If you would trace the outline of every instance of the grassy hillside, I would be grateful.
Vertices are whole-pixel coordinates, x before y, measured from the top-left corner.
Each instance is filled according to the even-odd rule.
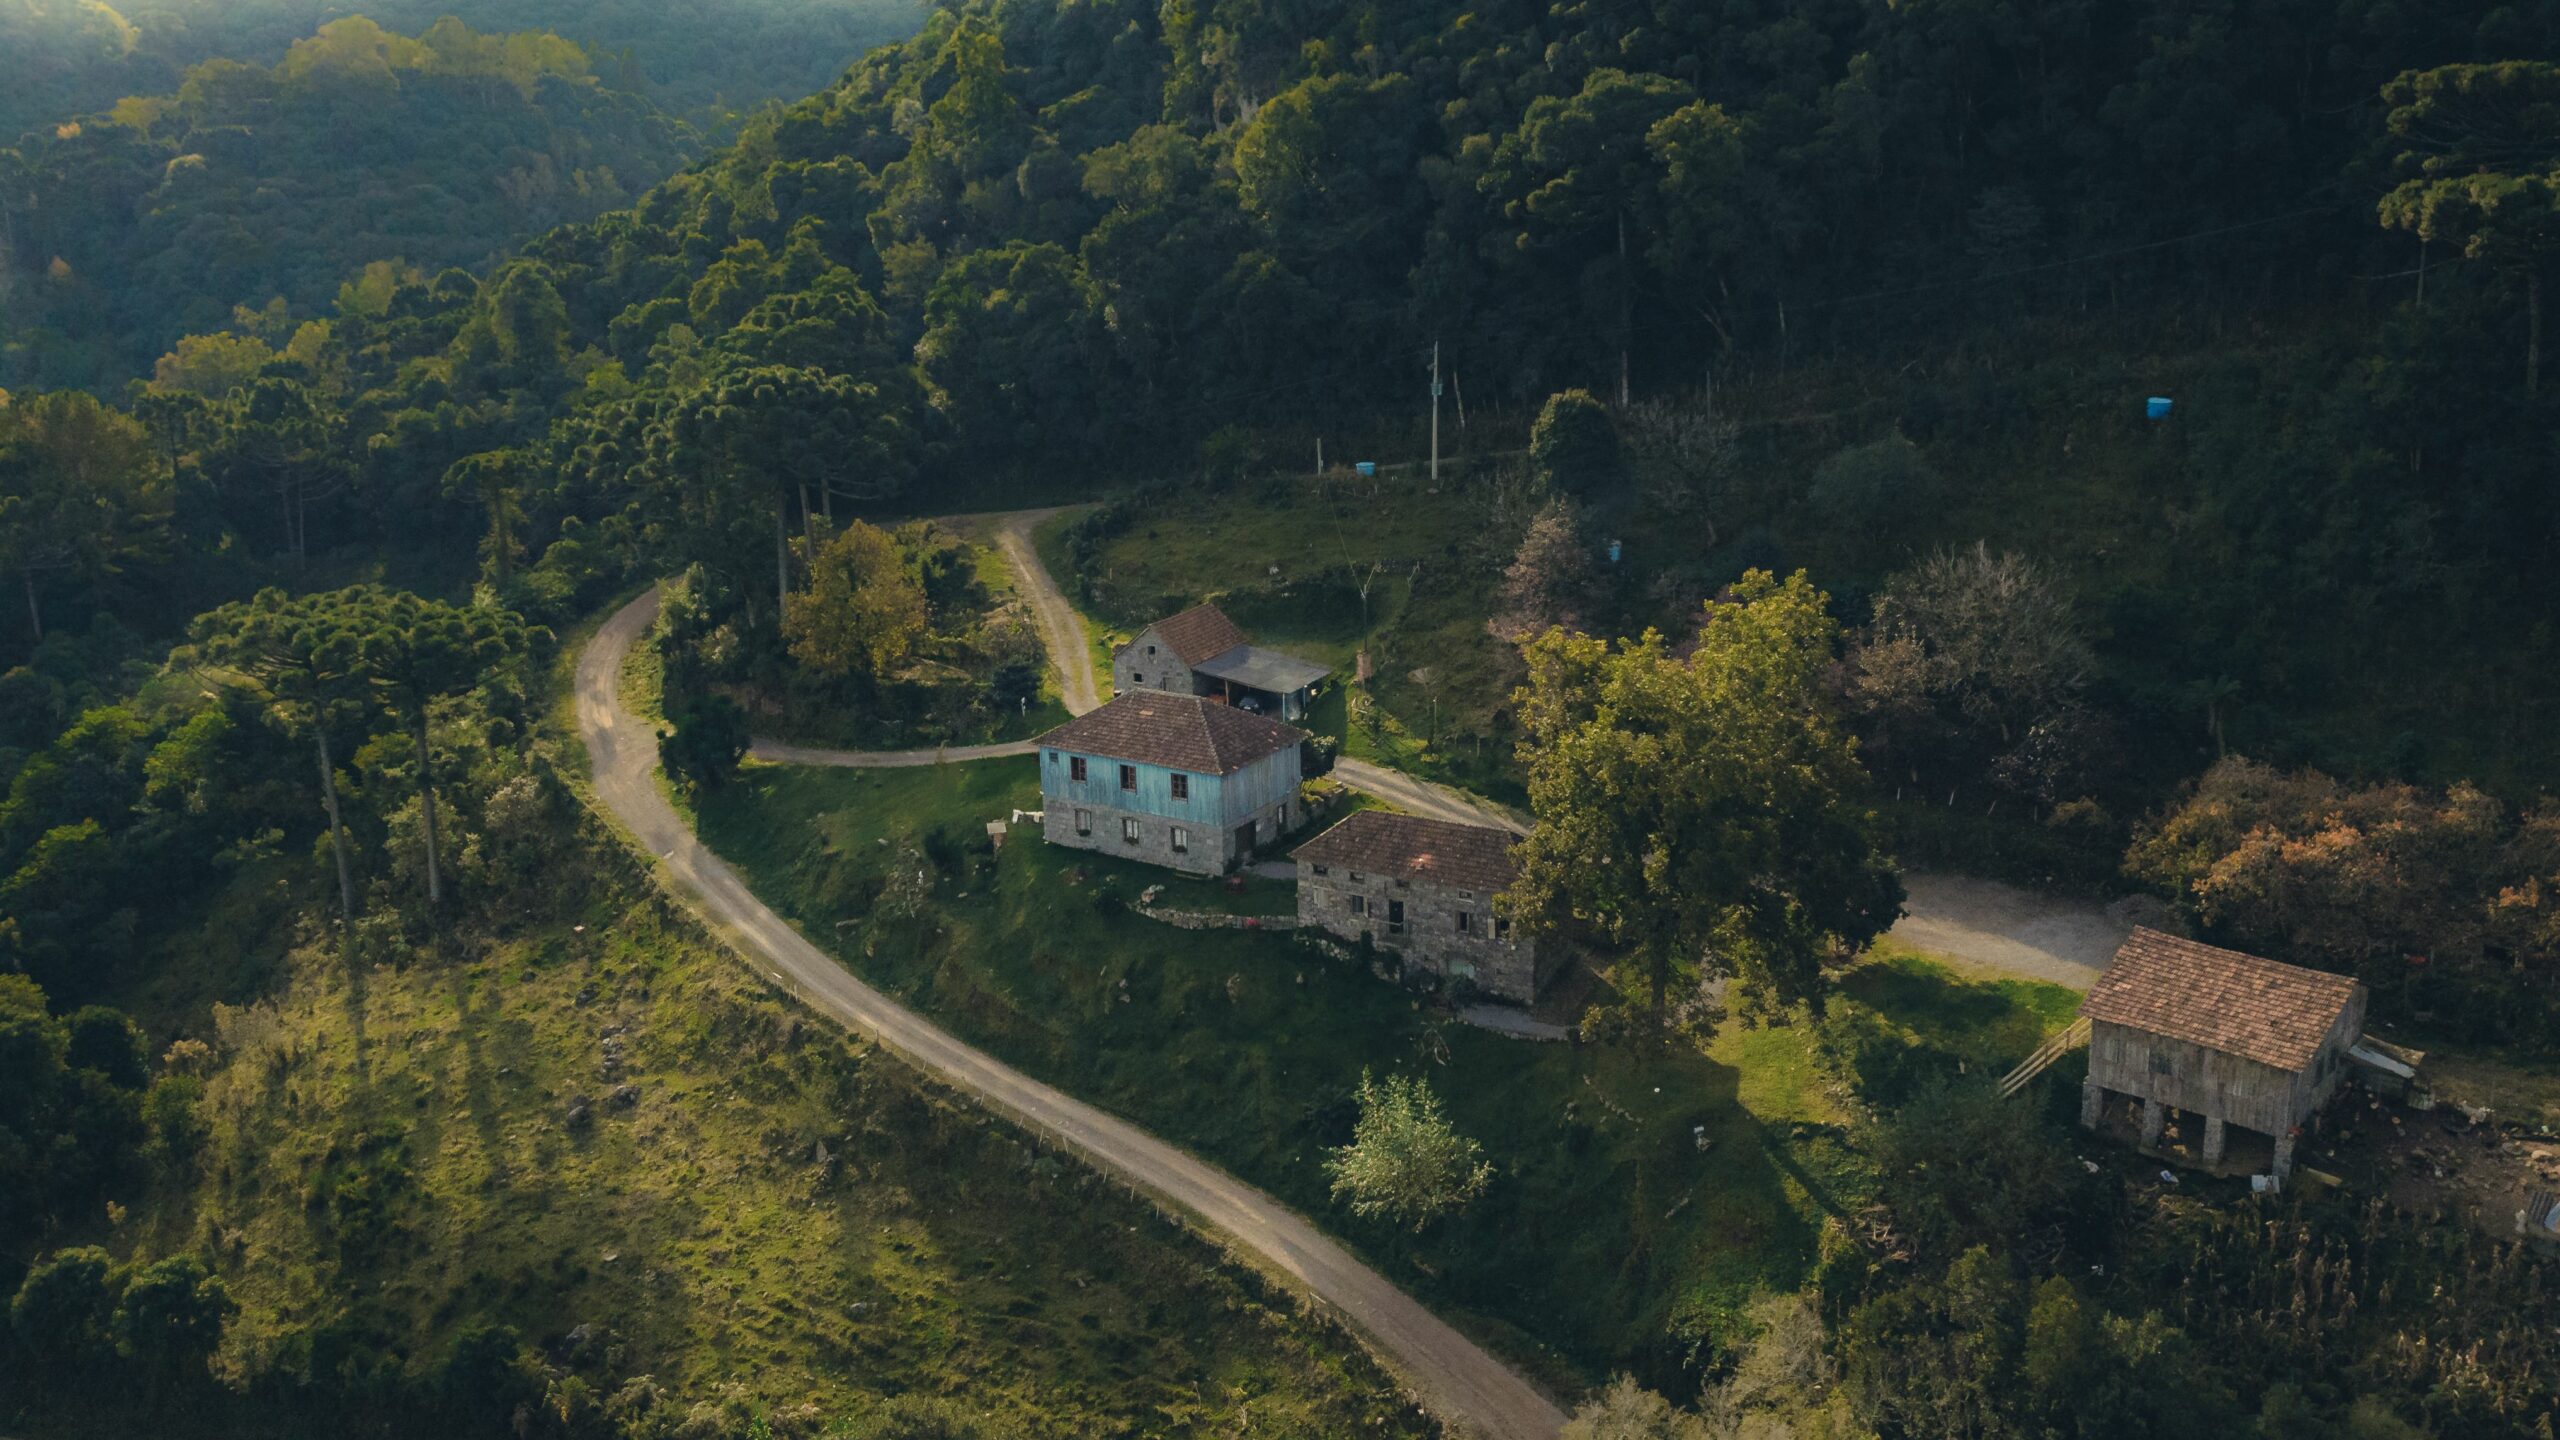
[[[1210,884],[1023,839],[988,853],[982,821],[1038,802],[1034,762],[1026,759],[902,771],[804,770],[757,766],[699,803],[703,834],[763,895],[854,969],[1013,1063],[1206,1155],[1312,1214],[1444,1312],[1570,1389],[1624,1365],[1667,1377],[1735,1342],[1749,1300],[1806,1283],[1829,1220],[1859,1213],[1873,1185],[1805,1028],[1725,1032],[1708,1050],[1526,1044],[1457,1024],[1353,963],[1331,960],[1273,933],[1171,931],[1126,909],[1144,886],[1166,884],[1165,905],[1202,909]],[[1473,1210],[1420,1235],[1357,1220],[1328,1200],[1321,1152],[1347,1140],[1362,1070],[1425,1074],[1461,1130],[1483,1143],[1500,1176]],[[1875,985],[1874,1004],[1916,1036],[1994,1061],[2024,1053],[2059,998],[1975,986],[1913,962]],[[891,865],[927,868],[933,888],[919,919],[885,915],[878,898]],[[1249,911],[1288,909],[1288,887],[1256,881],[1229,903]]]
[[[492,1324],[506,1326],[542,1356],[541,1407],[579,1434],[742,1436],[756,1415],[782,1436],[873,1418],[892,1396],[951,1396],[995,1436],[1435,1434],[1355,1345],[1136,1200],[781,1000],[631,872],[609,842],[590,837],[562,848],[530,913],[492,938],[371,948],[352,969],[319,945],[294,946],[262,999],[157,1015],[155,1029],[208,1041],[203,1147],[193,1167],[52,1239],[106,1245],[123,1261],[202,1255],[239,1306],[215,1365],[245,1393],[205,1395],[173,1422],[166,1390],[56,1409],[27,1391],[0,1404],[0,1424],[42,1434],[268,1434],[287,1424],[361,1423],[376,1433],[480,1433],[436,1409],[405,1417],[365,1401],[444,1374],[460,1344]]]

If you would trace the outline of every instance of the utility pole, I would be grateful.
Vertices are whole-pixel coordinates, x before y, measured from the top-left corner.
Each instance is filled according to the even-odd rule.
[[[1439,478],[1439,435],[1440,403],[1443,389],[1440,377],[1440,344],[1435,340],[1432,356],[1432,379],[1430,388],[1432,401],[1430,478],[1435,486]]]

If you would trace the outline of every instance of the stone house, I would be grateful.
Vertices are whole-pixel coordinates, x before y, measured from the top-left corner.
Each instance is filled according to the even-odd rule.
[[[2349,1070],[2349,1053],[2360,1041],[2369,997],[2353,978],[2300,968],[2143,928],[2135,930],[2085,998],[2080,1013],[2091,1023],[2089,1070],[2083,1097],[2082,1124],[2097,1127],[2112,1095],[2141,1102],[2140,1139],[2146,1148],[2158,1145],[2172,1111],[2183,1111],[2203,1121],[2201,1159],[2207,1167],[2222,1166],[2233,1125],[2272,1138],[2272,1174],[2289,1174],[2298,1130],[2320,1110]]]
[[[1215,875],[1234,868],[1281,840],[1296,821],[1303,731],[1199,695],[1129,692],[1041,737],[1038,744],[1044,805],[1043,836],[1048,842],[1128,857],[1194,874]]]
[[[1515,881],[1518,869],[1509,851],[1518,838],[1510,831],[1373,810],[1356,812],[1296,849],[1298,923],[1355,942],[1365,939],[1400,956],[1407,969],[1442,977],[1449,983],[1523,1005],[1533,1002],[1552,970],[1539,945],[1493,912],[1492,898]]]
[[[1118,690],[1150,690],[1216,697],[1290,722],[1305,718],[1316,685],[1329,673],[1326,668],[1284,652],[1253,646],[1244,632],[1215,605],[1205,603],[1149,625],[1113,655],[1113,683]]]

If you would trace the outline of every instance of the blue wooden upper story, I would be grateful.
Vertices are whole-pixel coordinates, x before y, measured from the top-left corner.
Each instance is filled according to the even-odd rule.
[[[1116,809],[1175,820],[1190,819],[1205,824],[1236,825],[1295,795],[1301,777],[1300,756],[1294,747],[1261,757],[1223,776],[1054,748],[1041,751],[1041,783],[1046,804]]]

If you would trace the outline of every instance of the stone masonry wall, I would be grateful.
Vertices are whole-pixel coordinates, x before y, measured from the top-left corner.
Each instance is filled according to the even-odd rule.
[[[1232,825],[1178,821],[1102,805],[1084,806],[1092,818],[1091,835],[1078,836],[1074,822],[1075,805],[1051,796],[1044,805],[1043,836],[1049,843],[1119,856],[1191,874],[1215,876],[1236,867],[1235,830],[1244,823],[1241,818]],[[1267,857],[1281,849],[1278,823],[1285,799],[1254,815],[1261,841],[1257,854]],[[1185,853],[1172,850],[1171,829],[1179,823],[1189,830],[1189,848]],[[1125,841],[1122,820],[1131,818],[1138,822],[1138,844]]]
[[[1468,984],[1485,993],[1520,1004],[1532,1004],[1547,975],[1540,969],[1536,943],[1527,939],[1494,939],[1491,895],[1423,883],[1403,885],[1381,874],[1355,874],[1335,865],[1329,875],[1317,876],[1311,863],[1298,864],[1298,915],[1301,928],[1318,928],[1355,943],[1365,932],[1379,948],[1398,953],[1408,965]],[[1391,901],[1403,901],[1405,922],[1400,932],[1391,932],[1388,919]],[[1350,899],[1355,895],[1367,896],[1369,914],[1352,914]],[[1470,930],[1461,932],[1455,918],[1462,911],[1470,915]],[[1471,978],[1451,968],[1456,965],[1472,966]]]

